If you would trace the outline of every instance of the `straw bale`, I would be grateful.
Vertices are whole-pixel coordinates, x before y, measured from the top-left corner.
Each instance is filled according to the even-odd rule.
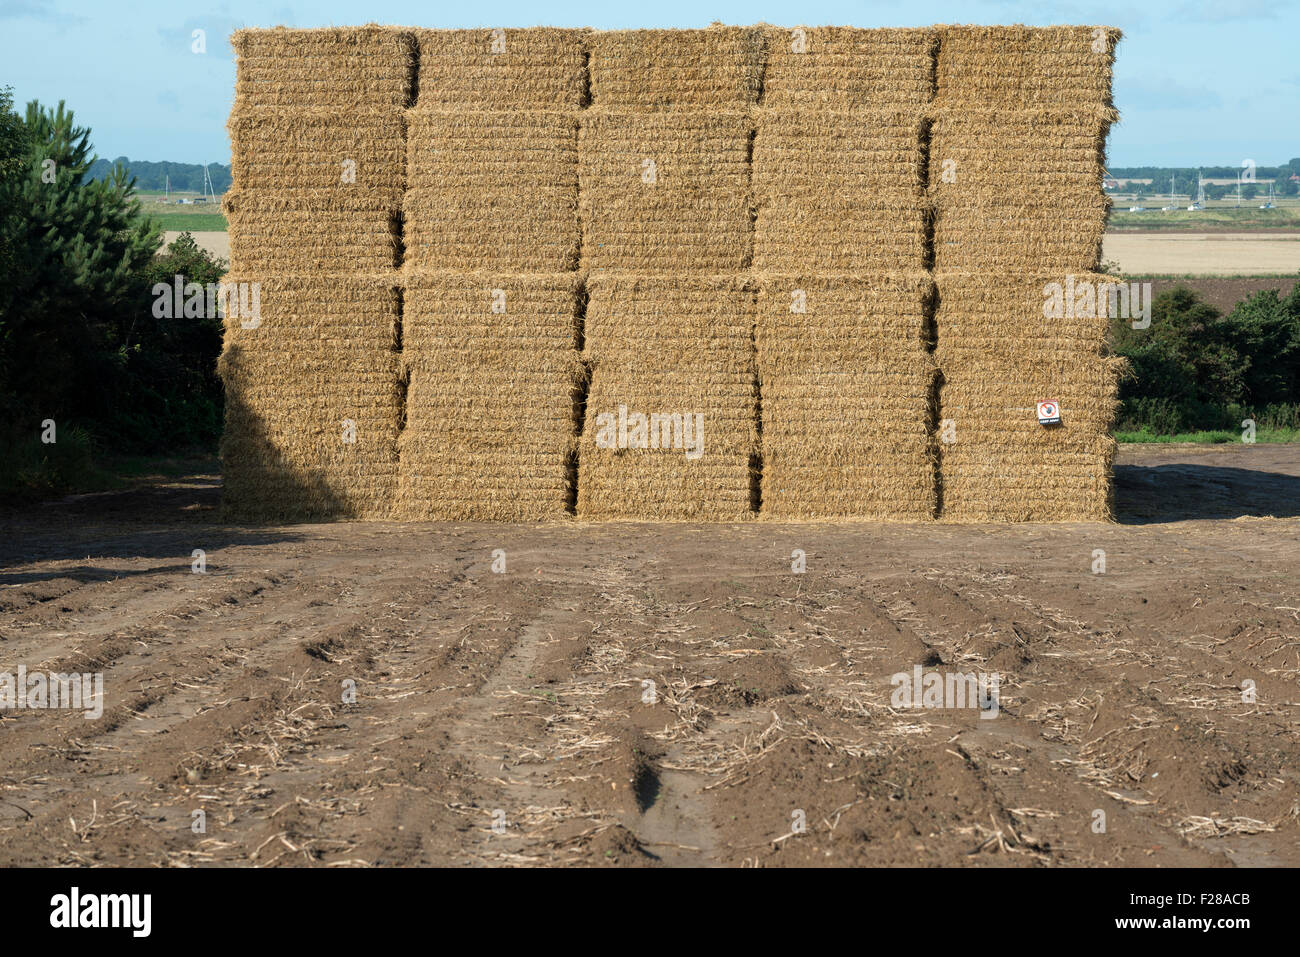
[[[597,273],[590,276],[587,283],[588,302],[584,322],[584,358],[591,362],[638,366],[647,369],[685,369],[696,373],[717,372],[754,377],[753,333],[755,293],[747,276],[725,275],[671,277]]]
[[[509,272],[552,272],[576,269],[579,249],[577,135],[577,114],[558,112],[432,112],[417,110],[409,113],[408,162],[409,189],[404,199],[406,263],[414,269],[491,269]]]
[[[304,109],[314,108],[391,111],[404,108],[413,96],[414,41],[410,32],[399,28],[370,25],[356,28],[293,29],[240,29],[230,38],[237,57],[235,110],[265,107]]]
[[[432,111],[417,109],[406,113],[409,187],[414,188],[441,188],[450,191],[502,187],[529,189],[545,186],[576,191],[578,183],[578,113],[558,111]]]
[[[761,203],[787,192],[826,192],[844,197],[866,195],[917,198],[922,195],[925,152],[922,139],[924,116],[917,110],[838,111],[798,109],[768,109],[760,112],[753,150],[753,180],[756,197]]]
[[[915,271],[845,276],[806,274],[764,276],[758,307],[756,337],[759,366],[765,380],[770,369],[796,371],[820,364],[835,364],[851,369],[857,363],[886,362],[899,355],[909,357],[926,350],[930,336],[929,313],[934,290],[929,273]]]
[[[857,519],[879,521],[929,521],[935,518],[936,500],[935,466],[922,437],[911,437],[907,448],[900,452],[877,445],[860,445],[837,452],[828,447],[815,452],[793,451],[764,442],[761,515],[766,519]]]
[[[419,52],[418,106],[425,109],[490,110],[526,110],[577,109],[585,104],[587,83],[586,70],[585,29],[520,28],[516,29],[414,30]]]
[[[753,341],[755,293],[744,276],[663,277],[596,275],[588,283],[584,355],[592,369],[580,449],[577,515],[584,518],[736,520],[753,517],[752,503],[757,491],[757,385]],[[636,416],[683,417],[680,436],[673,418],[666,437],[656,430],[659,447],[636,447]],[[686,442],[685,417],[703,430],[690,436],[699,444]],[[632,423],[624,434],[619,422]]]
[[[965,104],[1027,108],[1042,106],[1059,109],[1111,106],[1111,80],[1115,46],[1121,36],[1120,30],[1106,27],[1066,26],[1035,28],[1018,26],[947,26],[939,28],[940,41],[936,59],[936,103],[947,105]]]
[[[588,39],[590,51],[589,67],[592,104],[603,108],[647,110],[670,109],[701,110],[743,110],[756,102],[762,85],[763,61],[763,37],[761,28],[716,26],[697,30],[633,30],[592,32]]]
[[[225,281],[260,283],[260,324],[244,329],[242,320],[229,315],[224,322],[225,342],[219,366],[226,392],[225,428],[221,448],[224,477],[223,502],[230,515],[246,519],[325,518],[384,518],[390,514],[397,477],[396,441],[402,406],[395,330],[400,316],[398,292],[387,279],[347,277],[263,277],[232,273]]]
[[[822,271],[852,273],[924,268],[926,264],[926,217],[928,205],[923,198],[923,118],[917,110],[832,111],[788,108],[783,110],[765,109],[760,114],[753,152],[753,186],[757,211],[753,263],[759,271]]]
[[[229,225],[232,269],[269,275],[313,273],[375,273],[394,269],[400,256],[400,193],[390,190],[374,190],[357,187],[351,190],[234,190],[227,192],[223,203]]]
[[[1112,109],[1015,109],[991,110],[959,106],[933,110],[929,169],[931,186],[943,200],[981,193],[1033,195],[1046,191],[1076,191],[1095,194],[1104,174],[1104,152],[1107,133],[1117,115]],[[945,168],[951,171],[950,182],[943,180]]]
[[[1093,362],[1107,353],[1110,324],[1110,287],[1118,278],[1104,274],[1035,272],[1030,274],[941,271],[934,275],[940,293],[935,314],[939,353],[950,363],[990,360],[1039,361],[1050,356],[1073,357],[1081,363]],[[1117,296],[1117,306],[1124,306]]]
[[[754,235],[753,266],[758,272],[816,272],[850,274],[926,269],[929,250],[927,239],[928,204],[924,200],[909,198],[890,199],[812,191],[770,193],[758,209]]]
[[[234,186],[239,189],[313,189],[342,192],[366,188],[401,189],[405,181],[406,150],[403,118],[401,111],[343,111],[332,107],[311,109],[247,108],[233,112],[228,124],[232,147],[232,171]]]
[[[959,441],[942,449],[943,497],[942,519],[952,522],[1007,522],[1108,521],[1113,517],[1112,471],[1116,445],[1109,436],[1098,436],[1090,447],[1072,446],[1064,436],[1046,432],[1038,442],[1023,446],[992,446]]]
[[[407,276],[404,303],[404,359],[409,370],[405,428],[400,439],[399,514],[407,518],[535,520],[565,516],[571,495],[570,470],[582,371],[576,348],[580,281],[575,274],[525,275],[414,273]]]
[[[752,455],[708,451],[700,460],[687,460],[681,451],[647,450],[606,451],[593,464],[580,469],[577,517],[586,520],[685,521],[730,522],[754,520],[753,502],[757,480]],[[583,460],[592,457],[584,446]],[[710,436],[710,428],[706,423],[706,443]]]
[[[1089,360],[1084,355],[1065,352],[1036,357],[1032,365],[1010,360],[957,361],[941,351],[937,356],[945,375],[942,391],[942,417],[953,422],[958,441],[1020,445],[1050,432],[1058,444],[1061,437],[1079,436],[1088,439],[1108,432],[1118,406],[1118,382],[1125,362],[1117,357],[1096,357]],[[1059,406],[1063,423],[1045,428],[1037,421],[1036,402],[1055,399]]]
[[[749,151],[753,125],[748,113],[639,113],[594,111],[586,113],[579,137],[580,192],[579,202],[583,231],[582,259],[584,268],[634,270],[642,272],[726,272],[748,268],[752,249]]]
[[[929,101],[933,92],[934,56],[938,41],[934,28],[900,29],[868,29],[849,27],[806,27],[790,28],[766,27],[767,54],[762,103],[772,108],[849,109],[916,108]]]
[[[1097,270],[1100,264],[1101,247],[1110,201],[1096,188],[1041,193],[1029,198],[977,195],[965,200],[940,199],[935,208],[933,248],[935,269],[950,271],[1028,273],[1047,270],[1085,272]]]
[[[936,507],[935,468],[930,437],[935,366],[927,351],[932,284],[926,272],[850,276],[765,276],[759,300],[756,328],[757,356],[761,383],[763,467],[762,514],[772,518],[851,517],[912,520],[932,519]]]
[[[488,273],[410,272],[405,276],[403,360],[413,368],[436,365],[465,369],[467,362],[493,366],[508,366],[524,361],[529,365],[520,371],[567,368],[577,356],[579,278],[576,274],[520,275]]]

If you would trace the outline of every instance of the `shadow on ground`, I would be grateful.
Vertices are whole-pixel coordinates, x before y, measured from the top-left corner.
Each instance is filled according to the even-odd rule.
[[[1300,476],[1251,469],[1183,463],[1150,466],[1117,465],[1114,471],[1117,520],[1123,524],[1145,524],[1202,519],[1230,519],[1242,517],[1300,517]]]
[[[83,564],[55,569],[0,572],[0,587],[64,578],[86,583],[146,575],[169,570],[188,570],[194,548],[202,549],[210,555],[220,549],[244,545],[263,545],[299,541],[303,536],[288,528],[233,525],[223,522],[220,511],[222,480],[216,473],[154,483],[127,490],[73,495],[54,501],[33,503],[0,511],[0,568],[33,563],[85,559]],[[162,559],[168,564],[146,568],[128,569],[105,567],[101,562],[119,559]]]

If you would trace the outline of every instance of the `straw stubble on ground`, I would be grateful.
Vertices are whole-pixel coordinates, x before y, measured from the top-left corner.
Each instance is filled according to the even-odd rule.
[[[7,658],[44,670],[104,672],[105,717],[23,710],[0,715],[0,860],[7,865],[339,866],[712,863],[716,865],[1199,866],[1300,864],[1296,773],[1300,619],[1293,593],[1300,483],[1296,446],[1123,449],[1118,470],[1120,525],[929,525],[507,524],[363,523],[240,528],[217,520],[218,480],[207,474],[0,515],[0,631]],[[914,668],[1002,675],[998,717],[982,720],[979,710],[892,708],[890,676]],[[191,573],[192,549],[207,550],[207,575]],[[806,572],[792,573],[793,550],[805,552]],[[346,680],[356,681],[356,703],[343,702]],[[193,830],[194,810],[206,812],[206,831]]]

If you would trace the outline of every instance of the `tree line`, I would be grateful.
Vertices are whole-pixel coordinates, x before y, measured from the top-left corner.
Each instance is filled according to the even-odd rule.
[[[101,158],[95,160],[88,169],[87,175],[90,179],[103,180],[112,176],[115,168],[120,167],[126,170],[127,174],[135,179],[137,188],[141,190],[163,190],[169,187],[172,191],[204,192],[204,166],[200,164],[131,160],[124,156],[111,161]],[[212,191],[221,196],[232,184],[231,166],[217,163],[206,164]]]

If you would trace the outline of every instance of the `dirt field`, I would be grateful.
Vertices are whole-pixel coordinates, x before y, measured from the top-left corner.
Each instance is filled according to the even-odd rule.
[[[1288,295],[1297,279],[1259,278],[1177,278],[1177,279],[1152,279],[1152,295],[1156,296],[1180,286],[1185,286],[1199,293],[1203,299],[1226,313],[1231,311],[1239,302],[1264,289],[1275,289],[1283,296]],[[1143,276],[1129,276],[1130,280],[1143,281]]]
[[[194,231],[191,235],[199,247],[214,256],[228,260],[230,256],[230,249],[229,234],[224,231]],[[169,245],[182,234],[177,231],[165,231],[164,236],[164,244]]]
[[[107,706],[98,721],[65,711],[8,711],[0,715],[0,863],[233,865],[578,864],[859,865],[1300,865],[1300,520],[1300,446],[1124,448],[1116,481],[1121,523],[1107,526],[663,525],[534,526],[346,524],[251,528],[219,524],[215,474],[3,514],[0,541],[0,671],[103,671]],[[999,674],[996,705],[921,709],[891,707],[891,674],[924,671]],[[193,549],[206,550],[207,574],[192,573]],[[806,552],[806,572],[792,573],[793,550]],[[356,681],[356,703],[342,703],[344,681]],[[505,573],[492,572],[495,549],[505,550]],[[1257,700],[1242,701],[1245,680],[1256,683]],[[196,809],[206,812],[206,832],[192,829]]]
[[[1237,233],[1175,233],[1107,232],[1103,242],[1103,260],[1117,262],[1124,274],[1250,275],[1267,274],[1273,275],[1300,272],[1300,233],[1283,234]]]

